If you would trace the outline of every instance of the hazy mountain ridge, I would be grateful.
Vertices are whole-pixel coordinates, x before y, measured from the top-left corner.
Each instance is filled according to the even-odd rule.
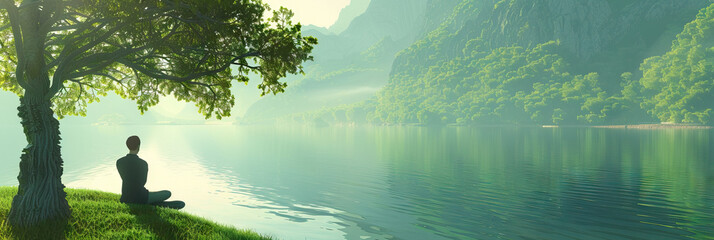
[[[467,0],[460,3],[446,22],[397,56],[387,87],[378,94],[376,103],[368,103],[364,111],[373,112],[369,120],[374,122],[397,123],[421,122],[426,123],[530,122],[539,123],[579,122],[588,123],[628,119],[642,119],[642,112],[634,113],[636,101],[620,92],[625,84],[631,84],[632,75],[620,76],[630,71],[640,76],[639,67],[645,58],[665,52],[685,24],[695,19],[698,11],[708,5],[710,1],[698,0],[673,1],[663,0],[631,1],[518,0],[485,1]],[[574,91],[582,95],[575,100],[566,96]],[[590,90],[579,87],[571,89],[576,82],[589,86]],[[562,96],[542,95],[562,92]]]
[[[330,35],[335,34],[328,29],[328,28],[316,26],[314,25],[305,25],[307,26],[302,26],[302,28],[301,30],[303,34],[308,35]]]
[[[410,123],[435,124],[523,123],[530,124],[596,124],[665,121],[707,123],[710,109],[685,104],[662,112],[662,106],[647,102],[650,108],[645,108],[643,99],[654,94],[651,86],[641,86],[642,69],[651,70],[647,82],[668,81],[672,89],[686,85],[686,94],[677,89],[655,96],[665,99],[687,95],[694,99],[710,98],[705,84],[675,83],[657,70],[666,67],[662,59],[682,59],[670,61],[705,61],[708,51],[688,43],[710,35],[688,33],[694,30],[702,32],[709,31],[708,23],[700,12],[713,1],[699,0],[670,1],[666,0],[620,1],[572,0],[463,0],[458,3],[435,29],[424,34],[405,50],[399,53],[393,63],[388,84],[371,100],[358,104],[291,116],[291,120],[311,122],[313,118],[330,122],[358,122],[365,121],[381,124]],[[689,71],[704,74],[695,62],[678,65],[676,71]],[[668,57],[658,58],[657,66],[642,65],[645,59],[666,53]],[[698,27],[683,31],[684,26],[696,19]],[[431,7],[453,1],[429,1]],[[682,47],[675,52],[672,43],[676,38]],[[656,108],[659,119],[653,118],[652,108]],[[683,50],[695,55],[680,56]],[[642,87],[648,87],[650,93],[641,92]],[[437,22],[427,16],[424,22]],[[670,114],[665,111],[681,111]]]
[[[365,12],[353,19],[346,30],[339,35],[325,34],[314,29],[308,29],[302,34],[316,36],[320,42],[313,52],[316,61],[305,64],[306,76],[290,76],[287,80],[289,86],[285,93],[274,96],[267,96],[252,105],[246,113],[246,120],[255,121],[298,112],[310,111],[322,108],[358,102],[372,97],[387,81],[395,54],[406,48],[425,32],[427,14],[440,14],[433,9],[427,9],[434,0],[372,0]],[[449,13],[450,8],[441,10]]]
[[[333,25],[328,28],[332,33],[339,34],[348,28],[353,19],[365,12],[371,0],[351,0],[349,5],[344,8],[340,11],[339,17]]]

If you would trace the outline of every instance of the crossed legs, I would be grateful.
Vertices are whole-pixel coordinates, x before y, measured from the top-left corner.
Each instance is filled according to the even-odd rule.
[[[161,190],[163,191],[153,192],[149,192],[148,197],[148,204],[158,206],[171,208],[176,209],[180,209],[184,207],[185,207],[185,203],[182,201],[164,201],[171,197],[171,192],[167,190]]]
[[[153,204],[165,201],[166,200],[171,197],[171,192],[167,190],[161,190],[163,191],[153,192],[149,192],[148,195],[148,204]]]

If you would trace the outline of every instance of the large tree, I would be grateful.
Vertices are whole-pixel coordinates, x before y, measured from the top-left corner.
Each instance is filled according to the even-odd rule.
[[[12,203],[8,222],[15,226],[30,226],[52,219],[66,219],[71,214],[61,180],[63,162],[60,152],[60,137],[58,117],[69,115],[84,115],[88,104],[112,91],[124,98],[135,100],[141,112],[157,104],[160,96],[172,95],[179,100],[194,102],[207,118],[214,116],[219,119],[229,115],[235,99],[230,90],[233,81],[247,82],[249,72],[262,76],[260,87],[264,94],[282,92],[287,84],[278,81],[287,74],[302,73],[302,62],[311,59],[310,52],[318,40],[300,35],[300,24],[291,23],[292,12],[283,8],[272,12],[272,16],[264,16],[270,9],[259,0],[0,0],[0,88],[16,93],[20,97],[19,116],[28,142],[20,157],[19,190]]]

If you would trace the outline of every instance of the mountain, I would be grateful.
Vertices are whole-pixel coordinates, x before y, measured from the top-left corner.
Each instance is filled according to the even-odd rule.
[[[319,43],[312,53],[316,61],[305,64],[306,76],[291,76],[286,79],[288,86],[286,92],[273,96],[266,96],[255,103],[249,108],[244,117],[245,121],[256,121],[275,118],[285,115],[354,103],[368,99],[386,84],[395,54],[406,48],[427,31],[425,27],[436,25],[426,23],[426,15],[434,15],[435,9],[428,9],[433,0],[379,0],[370,2],[364,13],[354,18],[347,29],[339,34],[328,34],[312,29],[305,30],[302,34],[318,37]],[[435,10],[451,11],[442,7]]]
[[[305,25],[307,26],[302,26],[302,34],[307,35],[313,35],[311,36],[318,35],[331,35],[334,33],[330,31],[330,30],[326,28],[313,25]]]
[[[588,124],[646,121],[653,121],[647,109],[641,109],[637,96],[625,94],[633,91],[640,75],[639,67],[645,58],[665,53],[684,25],[695,19],[699,10],[711,3],[703,0],[622,0],[600,1],[564,0],[468,0],[460,2],[447,21],[398,55],[394,61],[388,85],[378,93],[376,99],[359,107],[361,111],[368,111],[369,120],[376,123],[471,124],[489,123]]]
[[[479,39],[493,48],[512,46],[530,47],[550,41],[559,41],[561,49],[572,63],[576,73],[599,72],[597,73],[634,71],[645,57],[663,53],[683,26],[694,18],[698,11],[708,5],[708,1],[702,0],[621,0],[599,1],[563,0],[505,0],[497,1],[469,0],[461,3],[453,13],[450,19],[442,24],[441,28],[415,43],[409,51],[399,56],[394,67],[397,71],[403,65],[410,64],[408,59],[425,55],[443,60],[459,57],[469,41]],[[428,48],[416,47],[430,44]]]
[[[714,96],[714,84],[707,82],[713,75],[714,58],[709,57],[710,29],[706,9],[713,1],[701,0],[432,0],[413,2],[385,0],[371,2],[365,13],[355,18],[345,31],[337,35],[319,35],[321,45],[315,50],[316,61],[306,69],[307,76],[293,82],[293,91],[280,97],[261,100],[249,112],[251,116],[266,119],[288,115],[288,121],[342,123],[367,122],[382,124],[621,124],[662,121],[708,124],[713,107],[710,103]]]
[[[338,19],[333,25],[329,27],[329,31],[337,34],[341,33],[348,28],[353,19],[365,12],[371,0],[352,0],[349,5],[344,8],[340,11]]]

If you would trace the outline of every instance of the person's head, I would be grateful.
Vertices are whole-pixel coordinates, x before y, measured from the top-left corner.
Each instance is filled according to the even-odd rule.
[[[129,136],[126,141],[126,145],[131,153],[138,153],[140,146],[140,140],[138,136]]]

